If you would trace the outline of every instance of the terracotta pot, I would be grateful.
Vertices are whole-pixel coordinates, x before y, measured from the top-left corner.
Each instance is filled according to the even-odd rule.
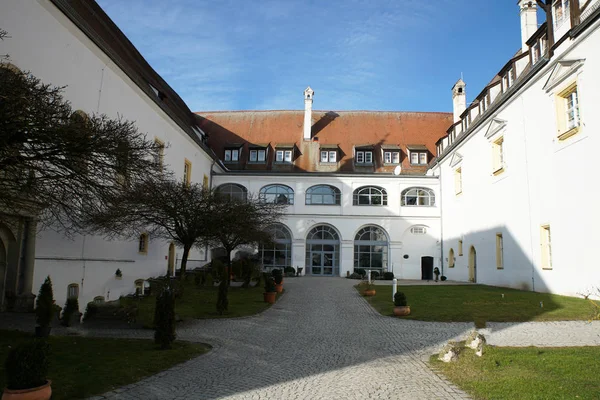
[[[405,316],[410,314],[410,306],[397,306],[395,307],[394,308],[394,315],[397,316]]]
[[[264,297],[264,302],[266,302],[270,304],[274,304],[276,299],[277,292],[265,292],[263,293]]]
[[[51,386],[51,382],[49,379],[46,384],[42,386],[30,389],[12,390],[5,388],[1,400],[49,400],[52,394]]]
[[[275,286],[277,294],[278,293],[282,293],[283,291],[283,284],[276,284]]]
[[[375,290],[364,290],[363,293],[364,296],[375,296],[376,292]]]

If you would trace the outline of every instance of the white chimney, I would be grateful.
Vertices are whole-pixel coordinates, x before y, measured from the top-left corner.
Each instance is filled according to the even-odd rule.
[[[459,79],[452,88],[454,124],[460,120],[460,116],[466,109],[466,92],[465,90],[466,86],[465,82],[461,79]]]
[[[305,110],[304,119],[303,132],[304,132],[303,136],[304,140],[311,140],[312,116],[312,107],[314,92],[310,87],[305,88],[304,95]]]
[[[521,27],[522,51],[523,53],[528,52],[528,47],[526,43],[529,38],[536,32],[538,28],[537,19],[537,4],[535,0],[520,0],[518,3],[520,9]]]

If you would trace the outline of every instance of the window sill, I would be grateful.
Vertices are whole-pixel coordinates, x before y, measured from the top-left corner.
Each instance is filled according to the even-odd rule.
[[[383,166],[396,166],[400,165],[400,163],[383,163]]]
[[[277,161],[273,162],[274,165],[293,165],[293,162]]]
[[[374,163],[355,163],[355,166],[363,167],[364,166],[369,166],[369,167],[374,165]]]
[[[503,173],[504,171],[504,166],[503,166],[501,167],[500,167],[493,171],[492,174],[495,176],[497,176]]]
[[[542,270],[545,270],[550,271],[554,269],[551,267],[542,267]]]
[[[330,166],[335,165],[338,163],[336,162],[324,162],[322,161],[318,164],[323,165]]]
[[[458,192],[455,192],[455,195],[458,196],[462,194],[462,190]]]
[[[255,165],[265,165],[266,163],[266,161],[248,161],[248,164]]]
[[[580,126],[579,126],[572,128],[569,130],[558,135],[558,139],[561,141],[565,140],[577,134],[580,130]]]
[[[228,160],[224,160],[223,163],[228,164],[238,164],[239,162],[240,161]]]
[[[146,251],[138,251],[138,254],[145,255],[147,255],[148,252]]]
[[[434,208],[437,206],[433,205],[401,205],[401,207],[406,207],[423,208]]]
[[[305,203],[306,206],[339,206],[342,204],[313,204]]]
[[[385,207],[388,205],[374,204],[353,204],[353,206],[366,207],[370,206],[375,207]]]

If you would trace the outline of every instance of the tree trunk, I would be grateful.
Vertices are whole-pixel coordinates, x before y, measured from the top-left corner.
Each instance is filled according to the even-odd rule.
[[[182,257],[180,272],[180,280],[183,281],[185,280],[186,271],[187,263],[188,258],[191,247],[191,245],[184,245],[184,249]]]
[[[233,249],[229,250],[230,249],[225,249],[227,250],[228,258],[227,266],[226,277],[227,287],[229,287],[231,282],[232,264],[231,255],[231,251],[232,253]]]

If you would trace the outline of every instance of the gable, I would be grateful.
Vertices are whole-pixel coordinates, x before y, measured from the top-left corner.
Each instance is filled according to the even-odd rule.
[[[497,133],[503,129],[504,129],[507,123],[505,120],[502,120],[497,118],[493,118],[489,124],[485,134],[485,138],[489,139],[495,135]]]
[[[557,63],[552,70],[548,79],[546,83],[543,88],[546,91],[550,91],[571,75],[583,65],[585,61],[584,59],[578,59],[576,60],[562,60]]]
[[[452,156],[450,160],[450,167],[454,167],[461,163],[463,158],[461,154],[457,152],[455,152]]]

